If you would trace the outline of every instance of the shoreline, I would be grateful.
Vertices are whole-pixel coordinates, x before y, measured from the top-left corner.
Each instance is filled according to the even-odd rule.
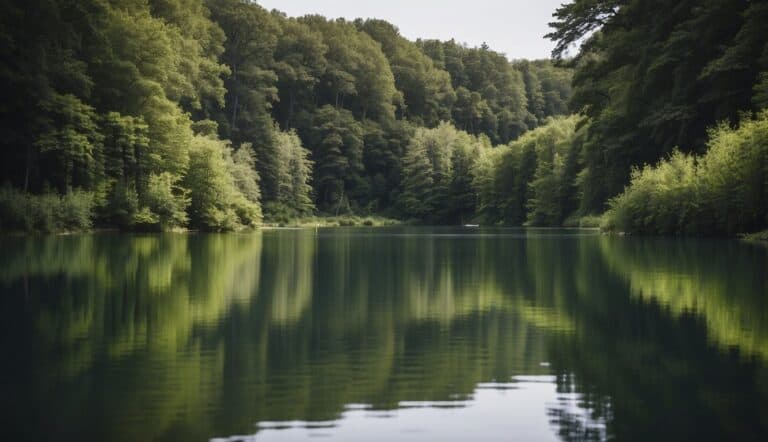
[[[43,231],[0,231],[0,237],[62,236],[82,234],[157,234],[172,233],[183,234],[206,233],[243,233],[267,230],[339,227],[382,227],[408,224],[404,221],[378,216],[368,216],[344,215],[342,216],[316,216],[292,219],[284,221],[266,221],[258,226],[232,230],[214,231],[176,227],[169,229],[150,230],[152,229],[125,230],[115,227],[100,227],[83,230],[72,230],[47,232]]]
[[[102,227],[85,230],[51,232],[33,231],[29,232],[19,231],[0,231],[0,238],[7,237],[68,236],[86,234],[100,235],[101,234],[154,235],[171,233],[176,234],[223,233],[245,234],[260,231],[283,230],[296,230],[316,228],[353,227],[381,227],[419,225],[411,222],[377,216],[368,216],[346,215],[344,216],[316,216],[292,219],[287,221],[267,221],[257,227],[223,231],[211,231],[188,228],[174,228],[166,230],[123,230],[113,227]],[[543,226],[506,226],[486,225],[477,227],[495,227],[549,229],[562,229],[592,231],[596,231],[605,236],[626,237],[630,236],[639,237],[659,237],[655,235],[641,235],[608,230],[584,223],[584,225]],[[721,238],[768,246],[768,229],[762,231]],[[667,238],[712,238],[708,236],[688,236],[672,235]],[[440,227],[452,227],[448,225]]]
[[[768,245],[768,230],[763,230],[763,231],[746,234],[739,235],[739,240],[746,242],[759,244],[764,245]]]

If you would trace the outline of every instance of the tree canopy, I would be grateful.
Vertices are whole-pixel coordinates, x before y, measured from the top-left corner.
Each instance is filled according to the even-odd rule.
[[[634,171],[677,155],[705,155],[710,128],[747,121],[768,104],[768,4],[763,1],[727,0],[686,0],[673,5],[657,0],[573,0],[556,9],[548,38],[556,42],[552,60],[511,60],[484,44],[473,48],[452,40],[407,40],[395,25],[379,19],[344,20],[312,15],[294,18],[246,0],[34,0],[30,3],[11,0],[0,18],[0,77],[7,91],[0,109],[0,139],[3,218],[17,229],[57,230],[59,225],[157,229],[188,227],[215,230],[251,227],[267,220],[322,214],[378,214],[433,223],[477,221],[515,225],[554,225],[611,208],[628,183],[642,181]],[[73,221],[58,222],[42,207],[72,204]],[[13,201],[24,201],[25,211],[14,210]],[[738,225],[760,228],[765,221]]]

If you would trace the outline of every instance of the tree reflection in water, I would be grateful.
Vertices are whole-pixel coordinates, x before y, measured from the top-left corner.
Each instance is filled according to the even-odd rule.
[[[340,422],[356,403],[375,410],[398,410],[413,404],[474,404],[485,386],[503,387],[519,376],[551,376],[557,399],[540,408],[562,440],[760,440],[768,435],[768,378],[764,363],[768,352],[768,317],[765,249],[729,241],[614,238],[574,231],[482,229],[471,234],[455,229],[396,228],[275,231],[238,235],[97,235],[2,239],[0,255],[4,347],[8,362],[1,371],[10,398],[2,408],[13,438],[42,440],[75,437],[85,440],[183,440],[254,432],[259,422]]]

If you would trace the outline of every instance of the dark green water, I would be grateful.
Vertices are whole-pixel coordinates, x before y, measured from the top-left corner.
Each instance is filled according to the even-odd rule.
[[[0,239],[0,287],[2,358],[0,377],[2,440],[110,441],[303,440],[317,437],[347,441],[468,440],[671,440],[768,441],[768,248],[733,241],[603,237],[587,231],[395,228],[264,231],[256,234],[131,236],[103,235]]]

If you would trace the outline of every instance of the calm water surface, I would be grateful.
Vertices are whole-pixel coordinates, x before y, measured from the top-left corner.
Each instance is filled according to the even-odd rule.
[[[0,365],[0,439],[47,441],[286,441],[316,439],[355,441],[490,441],[683,440],[768,441],[768,248],[733,241],[604,237],[585,230],[442,229],[404,228],[285,230],[226,235],[95,235],[0,239],[0,286],[2,361]]]

